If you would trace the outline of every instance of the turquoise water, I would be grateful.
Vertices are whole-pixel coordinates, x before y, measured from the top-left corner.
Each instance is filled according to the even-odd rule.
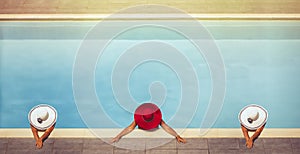
[[[213,128],[239,128],[239,123],[237,117],[238,112],[246,105],[254,103],[264,106],[269,111],[268,128],[299,128],[300,106],[300,68],[300,21],[203,21],[202,23],[213,36],[225,63],[226,75],[226,92],[222,110],[214,124]],[[41,103],[48,103],[57,109],[59,116],[56,127],[65,128],[85,128],[86,126],[77,109],[72,88],[72,71],[77,52],[87,32],[94,26],[97,22],[0,22],[0,128],[28,128],[27,114],[32,107]],[[104,116],[108,116],[119,127],[126,127],[133,119],[133,115],[119,105],[112,90],[111,77],[115,61],[128,47],[138,43],[153,40],[167,43],[181,51],[190,61],[196,73],[199,84],[199,97],[198,108],[187,128],[198,128],[203,120],[211,96],[212,84],[209,69],[205,60],[195,47],[179,36],[164,29],[156,29],[146,27],[136,29],[123,34],[109,44],[100,58],[95,68],[95,91],[105,112]],[[162,104],[160,104],[165,121],[170,121],[178,109],[181,93],[180,79],[172,69],[163,63],[155,61],[149,61],[140,65],[133,70],[128,83],[129,90],[133,98],[138,102],[145,102],[152,99],[149,93],[149,84],[156,81],[162,82],[167,93]],[[106,128],[117,127],[103,121],[98,127]],[[185,127],[179,118],[175,123],[170,123],[174,127]],[[193,111],[192,107],[183,105],[184,109]],[[102,35],[100,39],[109,39]],[[202,39],[198,37],[190,39]],[[173,59],[179,63],[179,59]]]

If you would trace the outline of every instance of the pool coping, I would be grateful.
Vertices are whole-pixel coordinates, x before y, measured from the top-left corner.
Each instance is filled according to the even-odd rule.
[[[84,128],[56,128],[50,136],[57,138],[95,138],[99,137],[104,138],[111,138],[117,135],[123,129],[119,128],[115,128],[109,129],[110,128],[100,129],[95,129],[95,132],[102,135],[98,136],[93,134],[90,129]],[[208,129],[208,131],[201,136],[199,128],[189,128],[187,129],[174,129],[182,136],[188,138],[242,138],[243,136],[242,132],[240,128],[214,128]],[[300,128],[265,128],[262,133],[260,137],[269,138],[300,138]],[[31,128],[0,128],[0,138],[27,138],[32,137]],[[133,132],[125,136],[127,138],[172,138],[172,136],[166,133],[163,129],[159,129],[153,132],[146,131],[135,129]]]
[[[0,14],[0,20],[101,20],[106,19],[113,20],[184,20],[190,19],[205,20],[300,20],[300,14],[295,13],[291,14],[253,14],[215,14],[209,13],[211,14]]]

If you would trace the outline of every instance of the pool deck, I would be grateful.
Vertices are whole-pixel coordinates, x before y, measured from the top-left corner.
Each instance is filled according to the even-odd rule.
[[[139,5],[147,5],[152,4],[163,5],[177,8],[185,11],[188,13],[245,13],[257,13],[261,14],[266,13],[300,13],[299,6],[300,8],[300,1],[296,0],[238,0],[225,0],[227,1],[219,0],[161,0],[0,0],[0,14],[12,14],[35,13],[42,14],[40,13],[53,14],[75,13],[79,14],[86,13],[90,14],[97,13],[112,13],[128,7]]]
[[[256,141],[252,149],[247,149],[245,146],[245,142],[240,129],[211,129],[204,136],[199,136],[199,130],[188,129],[180,134],[188,140],[186,144],[178,144],[173,137],[169,135],[160,129],[154,132],[149,132],[140,130],[136,130],[126,136],[117,143],[112,145],[105,143],[123,129],[110,129],[98,130],[97,133],[101,132],[101,139],[96,137],[88,129],[64,129],[58,128],[53,131],[49,138],[44,143],[44,147],[41,149],[37,149],[30,129],[26,128],[27,129],[0,129],[0,154],[33,153],[60,153],[91,154],[95,153],[104,154],[108,153],[113,154],[131,153],[164,154],[196,154],[243,153],[250,153],[265,154],[273,153],[296,154],[300,153],[300,136],[299,129],[274,129],[266,128]],[[177,133],[182,131],[176,129]],[[157,148],[156,145],[162,145]],[[248,134],[252,135],[253,131]]]
[[[145,146],[140,150],[134,150],[119,148],[116,146],[110,145],[99,139],[83,138],[50,138],[45,141],[42,149],[37,149],[35,146],[35,142],[33,138],[0,138],[0,154],[34,153],[53,153],[57,154],[61,153],[66,154],[70,153],[75,154],[113,154],[136,153],[140,154],[144,153],[149,154],[161,154],[159,153],[168,154],[209,154],[232,153],[230,154],[239,153],[245,153],[260,154],[267,153],[265,154],[273,153],[296,154],[300,154],[300,138],[260,138],[256,140],[253,148],[248,150],[245,146],[245,140],[242,138],[187,138],[187,144],[179,144],[174,139],[169,142],[168,143],[158,147],[150,149],[147,148],[151,143],[164,141],[166,139],[144,139],[140,138],[132,139],[126,138],[122,139],[116,144],[133,145],[138,142],[143,142]]]
[[[144,17],[141,12],[152,14],[154,12],[158,14],[166,14],[171,13],[164,10],[156,10],[156,7],[149,7],[149,5],[159,5],[172,7],[181,10],[195,18],[200,19],[255,19],[274,20],[272,19],[283,20],[300,20],[300,0],[259,0],[261,1],[253,0],[225,0],[227,1],[219,0],[172,0],[163,0],[165,1],[157,0],[0,0],[0,20],[61,20],[96,19],[102,19],[112,14],[124,9],[139,5],[143,6],[130,13]]]

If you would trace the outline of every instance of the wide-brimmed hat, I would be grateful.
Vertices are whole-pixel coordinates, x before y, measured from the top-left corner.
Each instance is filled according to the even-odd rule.
[[[141,105],[135,110],[134,118],[135,122],[138,126],[138,127],[142,129],[147,130],[153,129],[159,127],[157,126],[161,123],[162,117],[162,115],[160,110],[155,104],[149,103],[145,103]]]
[[[29,121],[31,125],[32,125],[39,130],[45,130],[49,128],[53,125],[54,125],[57,119],[57,112],[54,107],[51,106],[46,104],[41,104],[32,108],[29,113],[28,116]]]
[[[240,123],[248,129],[251,130],[255,130],[259,128],[265,124],[267,120],[268,116],[268,114],[267,110],[260,106],[255,104],[252,104],[245,107],[240,111],[239,115],[239,119]]]

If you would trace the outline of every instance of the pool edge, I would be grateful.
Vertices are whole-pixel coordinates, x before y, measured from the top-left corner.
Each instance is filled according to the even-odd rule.
[[[242,138],[243,136],[242,131],[238,128],[215,128],[209,129],[205,135],[200,135],[200,129],[196,128],[189,128],[187,129],[174,129],[178,132],[182,132],[180,133],[183,137],[190,138]],[[58,138],[97,138],[97,136],[92,133],[89,129],[77,128],[56,128],[51,135],[51,137]],[[260,137],[267,138],[300,138],[300,128],[265,128]],[[32,137],[32,134],[30,128],[0,128],[0,138],[28,138]],[[161,129],[154,132],[149,132],[141,130],[136,129],[131,133],[124,137],[129,138],[173,138]],[[123,129],[97,129],[97,134],[101,134],[100,138],[109,138],[113,137],[119,133]]]
[[[215,14],[209,13],[211,14],[188,14],[184,15],[172,14],[121,14],[110,16],[113,14],[0,14],[0,20],[17,20],[15,21],[22,20],[78,20],[101,20],[105,19],[114,20],[180,20],[184,19],[211,20],[300,20],[300,14],[297,13],[289,14],[239,14],[241,13],[235,14]]]

